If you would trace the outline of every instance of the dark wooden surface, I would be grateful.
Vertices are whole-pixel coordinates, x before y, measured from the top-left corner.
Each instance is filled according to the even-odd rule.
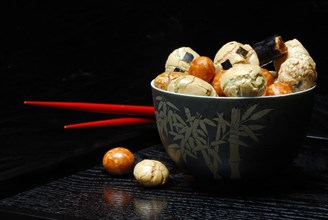
[[[217,1],[204,1],[200,4],[193,1],[130,1],[71,1],[67,2],[49,1],[11,1],[2,7],[4,18],[3,40],[0,51],[1,65],[0,96],[0,219],[22,218],[64,219],[170,219],[175,216],[185,219],[213,218],[236,219],[248,218],[263,219],[325,219],[327,214],[328,113],[328,60],[327,51],[328,23],[328,1],[287,2],[244,2],[239,4]],[[179,46],[190,46],[200,54],[213,57],[222,44],[232,40],[251,44],[277,33],[281,34],[285,40],[297,38],[304,44],[316,62],[318,73],[318,86],[307,140],[298,157],[286,171],[268,181],[240,185],[236,184],[205,185],[188,174],[174,166],[163,151],[154,125],[70,130],[62,129],[65,124],[110,118],[116,116],[22,105],[24,100],[75,101],[151,105],[150,81],[164,70],[164,64],[169,53]],[[101,165],[101,158],[108,149],[118,145],[128,146],[139,158],[157,158],[165,162],[171,171],[170,184],[164,188],[148,189],[139,186],[130,175],[119,178],[107,175]]]
[[[84,170],[74,173],[4,199],[0,203],[1,218],[22,217],[66,219],[213,219],[328,219],[328,200],[327,191],[328,187],[327,160],[328,153],[327,147],[319,144],[311,143],[305,144],[298,158],[282,173],[267,180],[259,180],[247,183],[203,183],[188,173],[178,169],[168,157],[160,144],[147,143],[141,144],[143,148],[134,152],[137,161],[148,158],[160,160],[167,166],[171,173],[169,182],[165,187],[157,188],[145,188],[139,185],[131,175],[120,177],[110,176],[104,169],[100,163]]]

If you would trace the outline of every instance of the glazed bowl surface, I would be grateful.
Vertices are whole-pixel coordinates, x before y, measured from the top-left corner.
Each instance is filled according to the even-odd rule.
[[[312,111],[315,87],[299,92],[285,95],[275,96],[249,97],[214,97],[196,96],[169,92],[156,88],[152,80],[151,88],[158,132],[163,146],[171,159],[180,167],[187,170],[198,178],[217,180],[241,180],[271,176],[286,168],[297,155],[306,135]]]

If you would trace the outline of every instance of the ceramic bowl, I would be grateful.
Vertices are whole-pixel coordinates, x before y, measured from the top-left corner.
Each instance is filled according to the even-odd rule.
[[[191,172],[196,177],[218,180],[230,180],[251,179],[273,175],[285,168],[296,156],[305,138],[311,116],[315,87],[304,91],[285,95],[256,97],[215,97],[195,96],[168,92],[155,87],[152,80],[151,85],[153,102],[155,109],[157,129],[162,143],[169,156],[178,166]]]

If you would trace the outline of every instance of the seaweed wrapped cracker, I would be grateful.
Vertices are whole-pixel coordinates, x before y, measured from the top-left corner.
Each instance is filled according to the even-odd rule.
[[[167,87],[170,82],[175,79],[181,76],[189,74],[186,72],[164,72],[155,77],[154,82],[155,87],[165,90],[167,90]]]
[[[187,72],[190,66],[190,63],[196,58],[200,56],[198,53],[191,48],[189,47],[181,47],[174,50],[174,51],[170,53],[165,64],[165,72]]]
[[[253,48],[250,45],[241,43],[236,41],[230,41],[222,46],[217,52],[213,60],[215,66],[218,73],[221,69],[226,70],[232,67],[233,65],[238,64],[250,64],[259,65],[259,60],[257,55]]]
[[[278,81],[284,83],[288,84],[291,88],[293,92],[301,91],[313,87],[316,83],[317,77],[316,64],[310,55],[308,51],[299,40],[295,39],[291,39],[293,40],[286,41],[287,53],[284,55],[274,60],[274,66],[278,74]]]
[[[262,66],[276,59],[277,58],[282,56],[287,53],[287,48],[281,36],[276,34],[256,43],[252,45],[252,47],[255,51],[258,57],[260,66]]]
[[[266,87],[266,79],[263,73],[262,69],[259,65],[249,64],[236,64],[226,71],[221,77],[220,82],[221,88],[226,96],[235,97],[246,97],[261,96],[265,93]]]
[[[299,53],[287,59],[282,63],[278,72],[278,81],[288,84],[291,88],[293,92],[301,91],[312,87],[316,85],[317,75],[316,69],[316,65],[312,58],[304,53]]]
[[[281,64],[287,60],[289,58],[301,53],[302,54],[309,56],[310,56],[309,52],[308,51],[299,40],[295,39],[291,39],[293,40],[286,41],[285,43],[287,50],[287,52],[282,56],[276,59],[275,59],[273,63],[276,70],[277,71],[279,71]]]
[[[167,91],[176,93],[193,95],[206,96],[218,96],[215,90],[211,84],[204,80],[195,76],[191,75],[185,75],[177,78],[173,80],[169,83],[167,87]]]

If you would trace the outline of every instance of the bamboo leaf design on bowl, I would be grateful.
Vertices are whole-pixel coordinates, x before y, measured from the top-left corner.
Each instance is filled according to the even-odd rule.
[[[229,160],[230,172],[230,178],[236,179],[241,177],[239,166],[240,162],[240,147],[248,147],[248,142],[243,140],[251,140],[257,142],[259,141],[258,137],[262,133],[258,133],[266,126],[256,123],[256,121],[268,114],[273,109],[265,109],[256,112],[257,104],[252,105],[244,112],[237,108],[232,108],[230,115],[226,116],[223,112],[217,112],[217,117],[211,118],[204,118],[199,112],[191,112],[188,107],[181,109],[161,96],[157,96],[154,100],[158,101],[158,106],[155,112],[157,125],[160,136],[162,140],[170,136],[173,141],[168,148],[171,158],[176,162],[182,160],[186,163],[189,158],[197,159],[198,157],[202,157],[213,176],[216,180],[222,178],[219,172],[220,165],[222,165],[222,159],[219,152],[224,147],[229,149],[229,158],[223,158]],[[215,138],[209,138],[209,127],[216,127]]]

